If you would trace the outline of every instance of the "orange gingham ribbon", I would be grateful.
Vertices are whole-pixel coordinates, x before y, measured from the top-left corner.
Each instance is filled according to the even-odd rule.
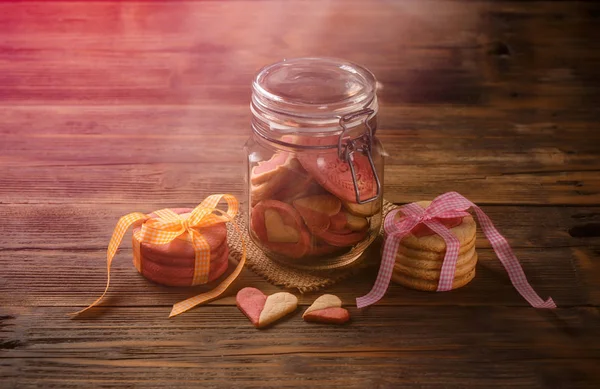
[[[97,305],[107,293],[110,283],[110,270],[113,259],[127,230],[136,223],[143,223],[141,228],[136,234],[136,238],[139,242],[160,245],[167,244],[183,234],[188,233],[195,252],[195,260],[194,275],[192,285],[207,283],[210,269],[210,246],[197,229],[233,220],[239,210],[239,203],[233,195],[225,194],[216,194],[208,197],[190,213],[189,218],[183,218],[168,208],[154,212],[159,218],[152,218],[145,214],[137,212],[131,213],[120,218],[116,226],[108,246],[107,255],[107,283],[103,294],[89,306],[73,314],[77,315]],[[246,250],[245,243],[242,237],[242,256],[234,272],[213,290],[174,304],[169,317],[175,316],[203,303],[211,300],[222,294],[237,277],[240,273],[244,265],[246,257]],[[224,212],[216,208],[222,198],[228,203],[228,210]],[[134,254],[134,260],[136,268],[141,269],[140,256]]]

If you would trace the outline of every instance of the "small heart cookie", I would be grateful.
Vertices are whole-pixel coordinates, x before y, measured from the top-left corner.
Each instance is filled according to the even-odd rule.
[[[290,293],[285,292],[281,292],[268,296],[264,294],[258,289],[250,287],[245,287],[238,292],[236,296],[236,303],[239,309],[245,314],[255,327],[262,328],[276,321],[290,313],[296,310],[298,301],[296,296]]]
[[[303,319],[308,322],[317,322],[331,324],[342,324],[346,322],[350,319],[349,313],[346,309],[342,308],[342,301],[336,295],[325,294],[316,299],[312,305],[307,309],[303,315]]]

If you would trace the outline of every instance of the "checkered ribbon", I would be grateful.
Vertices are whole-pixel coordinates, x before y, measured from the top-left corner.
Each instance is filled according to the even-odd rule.
[[[188,234],[195,250],[195,265],[192,285],[207,283],[210,269],[210,246],[202,236],[198,229],[233,220],[239,210],[239,203],[233,195],[225,194],[210,195],[198,206],[193,210],[188,218],[184,218],[169,209],[165,209],[153,212],[159,217],[154,218],[142,213],[137,212],[131,213],[120,218],[116,226],[108,246],[107,255],[107,283],[103,294],[89,306],[73,314],[77,315],[97,305],[107,293],[110,283],[110,268],[114,257],[126,232],[132,225],[142,223],[141,229],[136,232],[136,238],[139,242],[160,245],[167,244],[183,234]],[[214,289],[208,292],[191,298],[174,305],[169,317],[175,316],[188,310],[197,305],[215,298],[222,294],[241,272],[244,264],[246,255],[245,242],[242,242],[243,250],[242,257],[233,273]],[[228,210],[224,212],[216,208],[217,204],[223,199],[228,203]],[[134,265],[141,271],[141,265],[140,256],[134,254]]]
[[[475,204],[456,192],[449,192],[438,196],[425,210],[416,203],[407,204],[396,210],[389,212],[384,221],[384,230],[386,234],[381,264],[377,278],[371,291],[366,295],[356,299],[358,309],[377,303],[384,296],[390,281],[400,242],[413,228],[422,223],[443,238],[446,244],[446,251],[441,270],[437,291],[447,291],[452,289],[453,282],[460,245],[458,240],[440,220],[468,216],[467,210],[472,207],[477,216],[480,226],[507,272],[513,285],[521,295],[535,308],[557,308],[551,297],[545,301],[536,293],[528,282],[521,266],[505,238],[497,231],[489,217]],[[395,215],[401,211],[406,216],[400,220],[395,222]]]

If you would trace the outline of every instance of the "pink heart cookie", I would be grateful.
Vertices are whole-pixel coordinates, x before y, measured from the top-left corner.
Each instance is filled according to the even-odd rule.
[[[350,318],[349,312],[345,309],[341,307],[343,302],[335,295],[326,294],[321,296],[307,309],[303,315],[303,320],[310,322],[316,322],[330,324],[345,324]]]
[[[251,287],[247,287],[240,290],[236,296],[236,303],[239,309],[245,314],[255,327],[260,328],[265,327],[292,312],[297,308],[298,301],[296,296],[286,292],[282,292],[267,296],[257,289]]]

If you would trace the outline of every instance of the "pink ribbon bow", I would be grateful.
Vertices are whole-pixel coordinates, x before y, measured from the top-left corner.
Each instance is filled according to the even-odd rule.
[[[475,204],[456,192],[449,192],[439,196],[425,209],[414,203],[407,204],[398,209],[389,212],[384,221],[384,230],[386,234],[381,264],[377,278],[371,291],[366,295],[356,299],[358,309],[377,303],[384,295],[388,287],[400,242],[413,228],[422,223],[444,239],[446,246],[446,252],[442,266],[437,291],[447,291],[452,289],[457,260],[460,247],[460,242],[440,220],[468,216],[468,208],[473,208],[477,216],[480,226],[507,272],[513,285],[521,295],[535,308],[557,308],[551,297],[545,301],[536,293],[528,282],[521,266],[505,238],[497,231],[489,217]],[[399,221],[395,222],[395,216],[400,210],[406,216]]]

